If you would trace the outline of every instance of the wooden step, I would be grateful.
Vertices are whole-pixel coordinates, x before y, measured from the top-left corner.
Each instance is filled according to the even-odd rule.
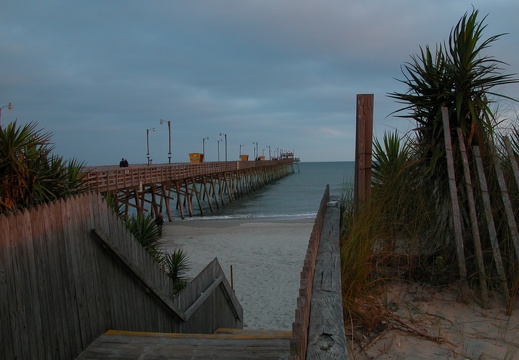
[[[261,330],[247,329],[225,328],[218,328],[214,334],[224,334],[242,336],[246,337],[247,336],[255,337],[274,338],[285,338],[289,339],[293,336],[291,331],[274,330]]]
[[[104,333],[75,359],[80,360],[109,359],[123,359],[127,360],[136,359],[238,359],[289,359],[290,351],[290,332],[274,330],[251,330],[229,329],[218,329],[216,334],[192,334],[137,332],[110,330]]]

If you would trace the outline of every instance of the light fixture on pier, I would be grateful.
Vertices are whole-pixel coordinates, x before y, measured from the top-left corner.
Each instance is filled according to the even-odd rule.
[[[208,138],[210,137],[204,137],[203,140],[203,158],[205,162],[205,141],[210,139]]]
[[[258,142],[253,142],[253,145],[255,145],[254,152],[254,159],[257,160],[259,156],[258,149]]]
[[[150,158],[149,141],[149,132],[152,131],[154,132],[155,130],[155,128],[150,128],[152,129],[147,129],[146,132],[147,150],[147,158],[148,164],[149,166],[151,161]]]
[[[11,102],[9,102],[8,105],[7,105],[0,107],[0,130],[1,128],[1,113],[2,109],[7,108],[8,110],[12,110],[14,108]]]
[[[227,163],[227,134],[222,133],[221,132],[219,136],[224,136],[225,142],[225,160]]]
[[[171,121],[160,119],[160,124],[168,123],[168,135],[169,145],[168,150],[169,148],[168,157],[168,163],[171,164],[171,127]]]

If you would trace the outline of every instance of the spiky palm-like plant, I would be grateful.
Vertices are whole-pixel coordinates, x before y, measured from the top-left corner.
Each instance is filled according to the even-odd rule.
[[[138,214],[137,216],[131,217],[125,221],[125,223],[128,229],[141,244],[146,251],[151,255],[160,263],[162,260],[162,253],[160,249],[160,238],[157,227],[152,217],[148,215]]]
[[[455,158],[459,156],[459,147],[455,129],[460,127],[470,159],[472,145],[479,145],[484,152],[489,147],[496,123],[494,114],[488,106],[497,98],[510,98],[493,90],[497,86],[519,82],[511,75],[502,73],[501,66],[505,63],[482,53],[504,34],[498,34],[483,40],[483,32],[486,27],[478,18],[478,11],[474,10],[470,13],[466,13],[452,30],[447,44],[437,46],[434,54],[429,47],[422,48],[419,56],[412,56],[412,62],[405,65],[403,70],[405,79],[400,81],[409,87],[407,93],[392,93],[388,95],[406,105],[395,113],[409,112],[398,116],[415,120],[418,125],[416,132],[417,156],[423,167],[422,181],[427,184],[437,200],[431,205],[436,208],[439,217],[448,216],[449,193],[445,146],[445,136],[451,137]],[[443,129],[442,106],[448,107],[451,133],[446,135]],[[455,161],[457,178],[462,178],[463,172],[460,161]],[[440,223],[449,224],[442,219]]]
[[[416,132],[420,155],[424,162],[424,167],[430,177],[438,187],[446,189],[446,169],[444,137],[441,108],[445,106],[449,108],[450,129],[461,128],[469,151],[472,144],[486,146],[493,133],[495,125],[495,117],[489,106],[497,98],[510,98],[493,90],[497,86],[519,82],[510,74],[503,74],[501,66],[505,63],[482,53],[505,34],[498,34],[483,40],[483,31],[487,26],[478,20],[478,10],[473,10],[470,14],[466,13],[452,30],[447,44],[437,46],[434,54],[429,47],[421,48],[420,56],[412,56],[413,61],[404,65],[403,71],[405,79],[400,81],[408,87],[407,93],[390,93],[389,96],[406,105],[394,113],[408,112],[410,113],[398,116],[415,120],[418,125]],[[454,129],[451,135],[454,150],[458,148]]]
[[[187,280],[185,276],[188,271],[189,271],[190,267],[189,259],[185,252],[181,249],[178,249],[171,253],[165,253],[163,256],[162,263],[168,275],[174,282],[175,291],[178,292],[184,288],[187,284]]]
[[[448,42],[437,46],[434,52],[428,47],[422,48],[419,56],[412,56],[412,62],[405,64],[403,68],[405,79],[400,81],[408,87],[407,93],[392,93],[388,95],[406,105],[394,113],[408,112],[398,116],[415,120],[418,126],[415,131],[416,139],[416,155],[422,174],[418,179],[422,184],[421,189],[429,193],[430,208],[435,214],[436,219],[431,224],[430,232],[436,234],[435,238],[440,242],[453,237],[450,217],[451,203],[445,145],[445,136],[449,137],[452,144],[456,180],[460,181],[464,178],[463,163],[461,159],[460,145],[462,140],[467,151],[467,158],[472,159],[472,146],[478,144],[490,175],[493,171],[492,164],[492,154],[494,146],[494,134],[497,123],[496,116],[489,106],[498,99],[515,100],[496,91],[495,87],[519,82],[512,74],[504,74],[502,67],[505,63],[483,53],[504,34],[500,34],[484,38],[483,33],[486,27],[483,23],[486,18],[479,22],[477,9],[465,14],[451,31]],[[461,206],[461,222],[466,234],[471,234],[468,203],[468,194],[465,186],[458,186],[457,192]],[[442,107],[448,107],[448,119],[451,132],[446,134],[443,127]],[[489,189],[498,189],[495,179],[490,178]],[[475,164],[469,163],[469,172],[476,174]],[[474,251],[468,242],[465,251]],[[457,136],[457,129],[461,129],[462,137]],[[445,253],[453,253],[447,249]]]
[[[383,208],[379,214],[385,218],[377,220],[384,222],[387,229],[394,232],[393,237],[407,235],[402,233],[407,231],[415,213],[418,203],[416,194],[422,196],[421,184],[418,180],[420,168],[416,159],[414,143],[406,136],[402,138],[396,132],[384,134],[382,144],[378,139],[374,139],[373,150],[372,187],[372,203],[384,204]]]
[[[51,135],[36,129],[37,124],[33,123],[19,126],[16,121],[0,129],[0,212],[7,212],[63,198],[86,190],[83,169],[83,164],[75,160],[66,161],[61,157],[52,154]]]

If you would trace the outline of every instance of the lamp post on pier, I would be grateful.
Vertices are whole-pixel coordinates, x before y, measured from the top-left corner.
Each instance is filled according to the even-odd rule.
[[[149,141],[149,132],[152,131],[154,132],[155,130],[155,128],[150,128],[152,129],[147,129],[146,132],[147,148],[147,160],[149,166],[150,164],[150,158]]]
[[[259,154],[258,153],[258,142],[253,142],[254,148],[254,160],[257,160]]]
[[[220,132],[220,136],[224,136],[225,142],[225,160],[227,163],[227,134],[221,133]]]
[[[168,163],[171,164],[171,128],[171,122],[166,120],[161,119],[160,122],[160,124],[163,124],[167,122],[168,126],[168,134],[169,146],[168,159]]]
[[[12,110],[14,108],[11,102],[9,102],[8,105],[7,105],[0,107],[0,130],[1,128],[1,113],[2,109],[7,108],[8,110]]]
[[[203,158],[205,162],[205,141],[210,139],[208,138],[210,137],[204,137],[203,140]]]
[[[240,144],[239,147],[240,145],[239,150],[239,155],[241,158],[242,153],[241,152],[243,146],[244,148],[244,145]]]

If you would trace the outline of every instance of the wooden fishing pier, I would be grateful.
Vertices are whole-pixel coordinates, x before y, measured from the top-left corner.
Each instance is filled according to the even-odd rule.
[[[128,216],[132,208],[139,213],[150,211],[153,216],[159,213],[165,213],[171,222],[174,216],[173,203],[181,218],[185,218],[186,214],[193,217],[195,205],[202,216],[207,211],[212,212],[219,209],[223,204],[231,202],[243,195],[256,190],[267,184],[290,174],[294,172],[295,159],[290,158],[275,160],[185,163],[150,165],[133,165],[128,167],[108,166],[86,168],[89,187],[104,195],[116,199],[124,214]]]

